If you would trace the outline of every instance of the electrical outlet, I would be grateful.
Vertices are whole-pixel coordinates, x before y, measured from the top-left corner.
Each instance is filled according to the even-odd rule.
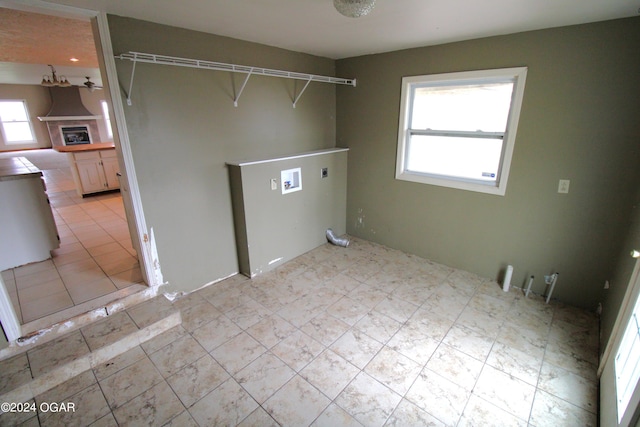
[[[559,193],[567,194],[569,191],[570,180],[561,179],[560,181],[559,179],[558,192]]]
[[[321,178],[327,178],[328,176],[328,168],[324,167],[325,168],[321,168]]]

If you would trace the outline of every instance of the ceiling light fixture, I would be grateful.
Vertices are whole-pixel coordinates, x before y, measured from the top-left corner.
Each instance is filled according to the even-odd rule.
[[[43,75],[43,78],[41,82],[41,86],[52,87],[56,86],[63,87],[70,87],[72,83],[70,83],[65,76],[61,76],[58,78],[55,68],[51,64],[47,65],[51,68],[51,75]]]
[[[356,18],[364,16],[371,12],[375,5],[375,0],[334,0],[334,6],[338,12],[347,17]]]

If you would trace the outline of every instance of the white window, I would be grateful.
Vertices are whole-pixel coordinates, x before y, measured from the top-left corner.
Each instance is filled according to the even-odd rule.
[[[514,68],[408,77],[403,78],[401,98],[396,175],[397,179],[501,195],[505,194],[527,69]]]
[[[0,121],[2,125],[2,131],[4,140],[6,144],[27,144],[36,142],[26,103],[24,100],[0,100]]]
[[[107,131],[108,136],[111,140],[113,137],[113,133],[111,125],[111,121],[110,119],[108,106],[107,102],[103,100],[101,102],[105,124]]]
[[[619,350],[614,359],[618,418],[620,424],[640,378],[640,299],[638,299],[622,339]]]

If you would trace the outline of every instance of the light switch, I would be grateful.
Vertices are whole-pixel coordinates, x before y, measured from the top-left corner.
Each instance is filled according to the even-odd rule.
[[[563,179],[559,180],[558,191],[558,193],[568,193],[569,191],[570,180],[566,180]]]
[[[277,180],[276,178],[272,178],[270,182],[271,188],[271,190],[277,190],[278,187]]]

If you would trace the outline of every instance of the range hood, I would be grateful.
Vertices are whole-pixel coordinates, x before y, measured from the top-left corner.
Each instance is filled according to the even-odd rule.
[[[73,86],[71,87],[50,87],[49,90],[51,95],[52,105],[50,111],[46,116],[38,117],[39,121],[53,121],[76,120],[96,120],[102,116],[93,114],[83,105],[78,87]]]

